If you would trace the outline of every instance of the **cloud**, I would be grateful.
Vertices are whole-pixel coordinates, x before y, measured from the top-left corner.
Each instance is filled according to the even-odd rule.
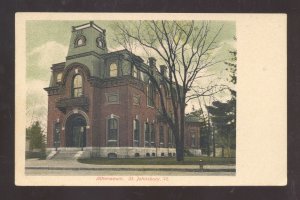
[[[37,120],[41,121],[43,126],[46,127],[47,111],[47,98],[48,100],[47,92],[42,89],[49,86],[51,74],[51,70],[50,68],[53,64],[65,61],[65,58],[67,54],[68,47],[61,44],[55,41],[50,41],[40,46],[35,48],[27,54],[26,83],[26,122],[28,127],[32,123]]]
[[[27,78],[31,79],[48,80],[50,79],[49,72],[50,72],[50,68],[53,64],[57,63],[62,62],[64,61],[67,54],[68,48],[68,47],[59,43],[55,41],[50,41],[40,46],[35,48],[30,52],[28,53],[27,58]]]

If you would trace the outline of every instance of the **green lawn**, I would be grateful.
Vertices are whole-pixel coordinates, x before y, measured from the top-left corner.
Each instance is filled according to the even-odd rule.
[[[126,158],[112,159],[104,158],[82,159],[77,160],[82,163],[90,164],[105,165],[198,165],[200,159],[202,160],[204,164],[219,165],[235,164],[235,158],[204,157],[185,157],[184,161],[182,162],[177,162],[175,157],[170,157],[158,158],[154,157],[156,158]]]

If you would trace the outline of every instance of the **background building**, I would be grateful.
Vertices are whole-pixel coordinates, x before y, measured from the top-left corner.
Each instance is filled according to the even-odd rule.
[[[159,156],[175,156],[175,143],[173,135],[166,122],[159,115],[157,108],[159,104],[158,95],[146,75],[139,70],[141,67],[156,68],[156,58],[149,58],[147,66],[139,56],[132,54],[126,50],[108,52],[106,41],[106,31],[95,24],[91,22],[73,28],[67,57],[65,62],[53,64],[50,85],[45,89],[48,93],[47,146],[49,150],[60,149],[59,153],[55,157],[65,151],[69,152],[66,156],[76,156],[87,157],[91,156],[114,157],[136,157]],[[197,155],[201,154],[200,147],[200,123],[196,121],[187,121],[185,147]],[[172,113],[168,88],[165,88],[165,98],[168,112]],[[166,73],[166,66],[160,66],[161,75]]]

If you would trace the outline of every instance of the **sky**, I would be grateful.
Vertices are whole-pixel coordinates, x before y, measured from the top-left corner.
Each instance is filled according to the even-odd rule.
[[[27,88],[26,93],[26,116],[27,126],[37,120],[41,121],[45,129],[46,128],[47,112],[47,92],[42,89],[49,86],[51,71],[50,67],[55,63],[64,62],[67,54],[71,35],[71,27],[87,23],[87,21],[73,21],[39,20],[37,21],[26,21],[26,84]],[[235,22],[227,21],[211,21],[212,30],[224,25],[217,41],[220,47],[213,52],[221,59],[227,59],[231,57],[228,51],[236,49],[236,41],[233,39],[236,35]],[[115,28],[112,21],[94,21],[99,27],[106,29],[106,38],[109,51],[121,49],[121,47],[114,41],[115,37]],[[228,73],[225,69],[226,65],[223,63],[219,63],[209,69],[207,73],[213,73],[217,75],[208,78],[195,84],[201,84],[212,80],[227,83]],[[199,108],[199,104],[198,101],[192,101],[187,108],[187,112],[190,112],[192,107]],[[226,94],[220,94],[216,98],[226,99]],[[145,60],[146,60],[141,52],[140,56]],[[160,65],[159,61],[156,65]]]

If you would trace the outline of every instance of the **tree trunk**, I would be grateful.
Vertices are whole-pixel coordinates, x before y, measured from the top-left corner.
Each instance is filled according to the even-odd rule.
[[[184,150],[183,146],[185,145],[181,145],[184,143],[182,142],[178,142],[176,145],[176,160],[180,162],[180,161],[184,161]]]

